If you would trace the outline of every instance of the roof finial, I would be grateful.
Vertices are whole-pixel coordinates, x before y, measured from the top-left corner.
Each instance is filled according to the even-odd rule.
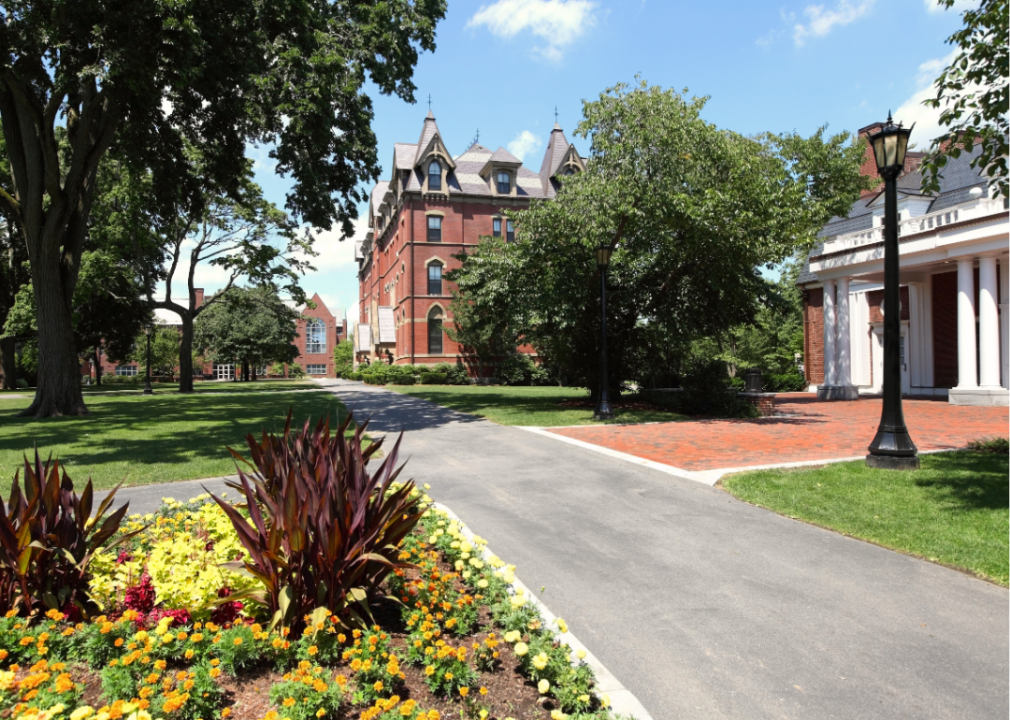
[[[554,112],[556,124],[557,124],[559,114],[558,111],[557,106],[555,106],[555,110]]]
[[[893,125],[892,116],[890,109],[888,112],[887,123],[888,126]]]
[[[479,143],[479,127],[476,131],[475,138],[472,143],[472,145],[475,145]]]
[[[429,113],[431,110],[432,101],[431,96],[429,92],[428,99],[428,101]]]

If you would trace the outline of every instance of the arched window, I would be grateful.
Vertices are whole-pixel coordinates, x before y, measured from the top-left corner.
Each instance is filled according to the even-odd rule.
[[[442,273],[443,267],[441,263],[437,262],[432,262],[428,267],[428,295],[443,295]]]
[[[307,320],[306,327],[306,354],[319,354],[326,353],[326,329],[324,321],[316,318]]]
[[[439,355],[443,353],[443,339],[442,324],[443,322],[441,310],[436,307],[429,312],[427,320],[428,340],[428,353],[432,355]]]
[[[497,188],[499,194],[506,194],[510,193],[510,174],[507,172],[499,172],[497,175]]]
[[[432,161],[428,167],[428,190],[441,190],[441,168],[438,161]]]
[[[442,236],[441,232],[442,220],[442,216],[432,215],[427,217],[427,240],[430,242],[441,242]]]
[[[567,167],[569,168],[566,168],[563,174],[566,176],[570,176],[575,174],[575,170],[571,167]]]

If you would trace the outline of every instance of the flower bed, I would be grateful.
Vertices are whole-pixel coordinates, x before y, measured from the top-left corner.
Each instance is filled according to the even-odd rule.
[[[334,613],[322,606],[293,620],[285,614],[291,594],[289,585],[279,591],[280,607],[271,614],[266,590],[270,577],[261,578],[250,537],[240,538],[241,522],[258,523],[247,504],[232,506],[204,495],[184,504],[168,499],[156,515],[131,516],[87,565],[89,602],[56,609],[10,610],[0,622],[0,706],[0,717],[16,720],[152,720],[359,718],[363,720],[433,720],[441,717],[600,720],[611,718],[608,697],[595,695],[592,669],[555,635],[568,629],[560,618],[548,627],[525,590],[513,586],[515,568],[483,552],[485,543],[431,503],[430,496],[415,487],[387,481],[375,492],[405,500],[403,518],[415,517],[416,524],[381,561],[391,569],[375,589],[350,588],[353,601]],[[285,539],[285,563],[298,555],[293,535]],[[370,508],[380,506],[374,493],[365,495]]]

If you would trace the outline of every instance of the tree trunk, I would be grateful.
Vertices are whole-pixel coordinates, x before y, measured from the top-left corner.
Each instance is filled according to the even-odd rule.
[[[33,289],[37,312],[39,357],[38,374],[38,384],[34,400],[30,406],[19,414],[38,418],[72,415],[85,415],[89,412],[83,401],[78,360],[74,339],[69,298],[65,298],[65,284],[62,280],[58,261],[51,263],[48,254],[39,253],[32,259]]]
[[[96,347],[94,354],[95,373],[96,381],[96,386],[101,386],[102,370],[100,359],[100,348]]]
[[[192,352],[194,329],[194,321],[191,313],[187,312],[179,313],[181,321],[181,332],[179,358],[180,375],[179,380],[179,393],[193,393],[193,365]]]
[[[14,338],[5,338],[0,340],[0,370],[2,370],[2,389],[7,390],[17,389],[16,382],[16,365],[15,342]]]

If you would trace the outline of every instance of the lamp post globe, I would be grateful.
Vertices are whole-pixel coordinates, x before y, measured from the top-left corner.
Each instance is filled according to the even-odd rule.
[[[153,389],[151,383],[151,339],[152,329],[150,325],[145,326],[144,331],[146,338],[146,361],[145,384],[143,394],[148,395],[153,395]]]
[[[897,206],[897,179],[903,169],[909,139],[912,129],[894,125],[889,112],[886,125],[869,138],[879,173],[885,182],[884,243],[884,268],[883,397],[881,418],[876,435],[869,446],[865,464],[871,467],[903,470],[916,469],[920,466],[917,449],[908,432],[903,416],[901,390],[900,335],[900,283]]]
[[[607,355],[606,306],[606,275],[610,260],[612,249],[609,244],[602,244],[596,248],[595,253],[598,268],[600,272],[601,282],[601,327],[600,350],[600,387],[593,418],[599,420],[613,419],[614,414],[609,401]]]

